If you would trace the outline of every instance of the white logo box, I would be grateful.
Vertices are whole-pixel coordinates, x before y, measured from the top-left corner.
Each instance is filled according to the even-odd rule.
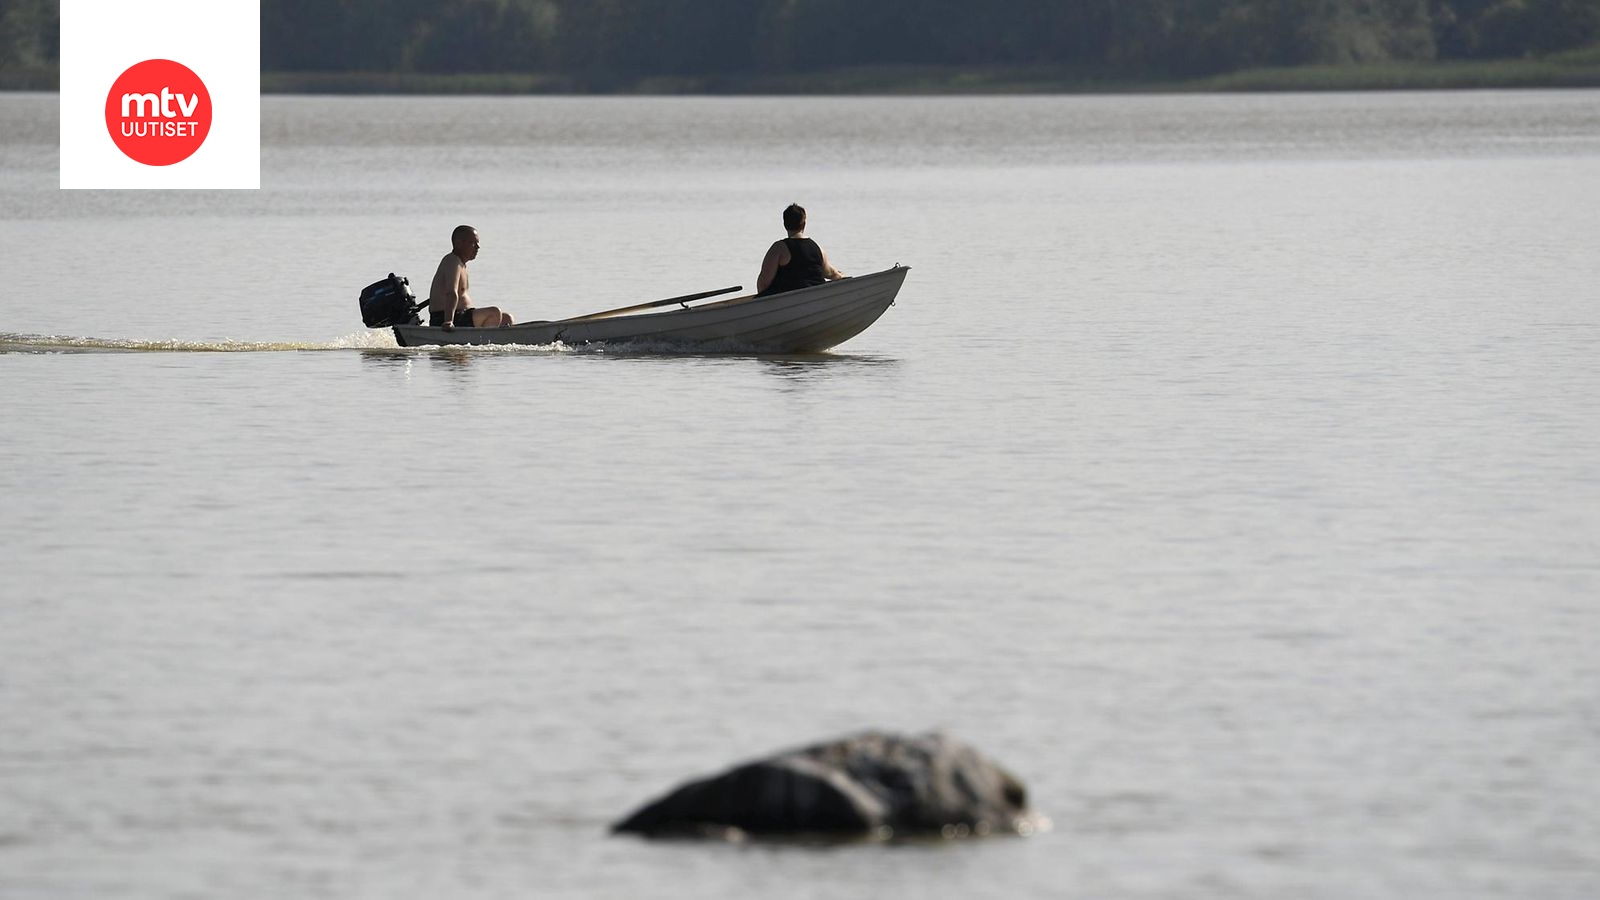
[[[258,189],[260,185],[260,0],[60,0],[60,188],[70,189]],[[105,106],[113,84],[128,67],[148,59],[170,59],[189,67],[202,79],[212,100],[213,119],[204,143],[190,158],[168,166],[148,166],[132,160],[117,147],[106,124]]]

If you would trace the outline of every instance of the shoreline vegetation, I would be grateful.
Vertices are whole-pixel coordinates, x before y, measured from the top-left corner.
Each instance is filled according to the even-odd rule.
[[[1600,87],[1600,0],[1102,0],[1074,3],[1023,0],[468,0],[261,0],[259,44],[265,94],[865,95],[1082,94]],[[55,90],[61,28],[58,0],[0,0],[0,90]]]
[[[1063,68],[1039,66],[873,66],[774,76],[729,76],[649,77],[628,81],[596,82],[565,75],[509,73],[263,72],[262,94],[621,95],[919,95],[1306,92],[1552,88],[1600,88],[1600,45],[1538,58],[1461,61],[1398,62],[1258,68],[1181,81],[1120,80],[1090,77]],[[58,88],[58,70],[52,66],[0,70],[0,91],[55,92]]]

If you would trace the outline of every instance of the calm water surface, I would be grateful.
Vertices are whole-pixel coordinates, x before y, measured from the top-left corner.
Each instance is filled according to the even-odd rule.
[[[1236,97],[857,99],[264,99],[262,192],[58,192],[54,96],[0,95],[0,265],[9,294],[0,358],[0,898],[567,897],[1595,898],[1600,887],[1600,92]],[[912,265],[900,302],[866,333],[828,355],[673,358],[548,348],[493,352],[402,351],[359,326],[355,292],[392,270],[425,284],[454,224],[481,228],[473,293],[524,318],[550,318],[736,283],[749,285],[791,199],[810,207],[813,233],[847,273]],[[1029,839],[834,848],[658,845],[606,836],[607,824],[678,781],[763,752],[863,728],[950,729],[1021,774],[1054,830]]]

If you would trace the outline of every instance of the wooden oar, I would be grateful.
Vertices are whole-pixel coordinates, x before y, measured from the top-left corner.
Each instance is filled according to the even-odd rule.
[[[570,323],[600,318],[650,308],[688,302],[742,290],[742,286],[731,287],[698,293],[613,309],[561,320],[560,323]]]

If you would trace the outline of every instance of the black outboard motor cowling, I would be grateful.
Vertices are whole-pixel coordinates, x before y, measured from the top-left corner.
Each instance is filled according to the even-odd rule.
[[[363,322],[370,328],[379,328],[405,324],[420,324],[420,319],[417,315],[418,310],[427,305],[426,300],[418,304],[406,278],[390,273],[386,279],[373,283],[362,290],[359,300]]]

